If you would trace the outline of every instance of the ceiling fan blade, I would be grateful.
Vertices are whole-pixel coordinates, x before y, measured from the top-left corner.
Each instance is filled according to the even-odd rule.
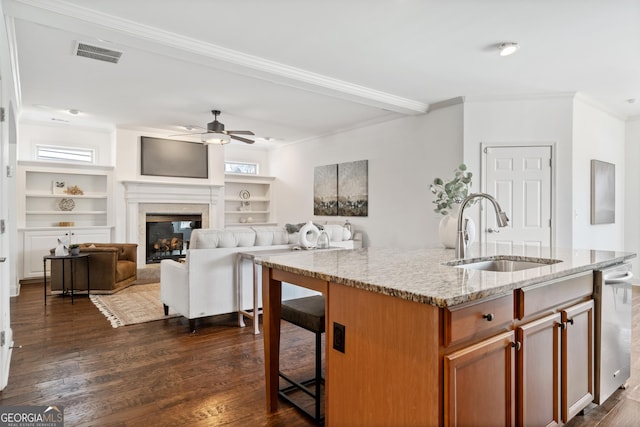
[[[255,141],[245,138],[233,135],[229,135],[230,137],[230,138],[238,140],[244,142],[248,144],[253,144]]]
[[[172,137],[189,136],[193,136],[200,135],[200,132],[196,133],[192,133],[180,134],[168,135],[168,137]]]
[[[244,130],[245,131],[237,130],[231,130],[227,131],[224,131],[228,134],[233,134],[250,135],[255,135],[253,132]]]

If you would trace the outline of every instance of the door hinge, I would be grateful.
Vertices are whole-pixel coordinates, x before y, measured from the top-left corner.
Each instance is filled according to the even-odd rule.
[[[0,122],[4,122],[5,120],[5,109],[4,107],[0,107]]]
[[[0,347],[3,347],[5,344],[5,331],[1,331],[0,334]]]

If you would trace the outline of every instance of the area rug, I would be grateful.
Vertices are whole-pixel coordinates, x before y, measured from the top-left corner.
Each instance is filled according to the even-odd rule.
[[[163,305],[160,299],[160,283],[152,283],[150,284],[142,284],[131,286],[115,294],[109,295],[91,295],[91,300],[94,304],[105,316],[110,322],[113,328],[165,319],[178,316],[179,315],[170,311],[168,316],[164,315]]]

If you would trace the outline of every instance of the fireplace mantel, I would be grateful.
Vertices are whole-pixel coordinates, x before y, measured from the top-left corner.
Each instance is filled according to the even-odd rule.
[[[145,260],[145,218],[147,213],[193,213],[202,215],[202,227],[206,228],[216,224],[216,206],[223,190],[224,185],[174,183],[142,181],[121,181],[124,187],[124,197],[126,204],[127,242],[138,242],[138,266],[144,266]]]
[[[162,182],[136,181],[121,181],[125,188],[125,200],[140,203],[180,203],[184,202],[193,203],[204,203],[216,205],[223,185],[174,183]]]

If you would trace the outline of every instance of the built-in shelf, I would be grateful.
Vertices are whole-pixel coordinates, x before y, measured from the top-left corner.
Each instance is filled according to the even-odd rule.
[[[224,201],[225,205],[224,210],[225,222],[225,226],[277,225],[271,209],[271,203],[273,196],[273,187],[274,177],[264,176],[256,176],[237,174],[226,174],[225,178]]]
[[[111,241],[113,222],[112,182],[113,178],[113,167],[37,161],[19,161],[17,171],[18,203],[17,207],[18,219],[17,223],[22,246],[21,273],[20,278],[29,278],[42,277],[43,271],[42,257],[48,254],[50,249],[55,247],[58,238],[68,243],[107,243]],[[84,194],[68,194],[62,191],[76,185]],[[54,182],[64,183],[61,188],[55,188]],[[63,203],[63,199],[72,199],[73,203]],[[71,205],[71,210],[62,210],[67,208]]]

